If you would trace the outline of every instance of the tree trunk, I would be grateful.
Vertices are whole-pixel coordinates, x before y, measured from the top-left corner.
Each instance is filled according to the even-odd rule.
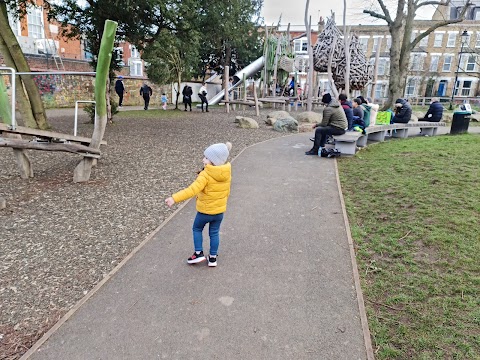
[[[401,49],[402,45],[402,41],[392,41],[390,51],[390,64],[388,98],[382,109],[385,110],[391,107],[394,101],[398,98],[402,98],[404,93],[404,88],[406,83],[407,69],[403,66],[404,60],[402,60],[402,53]],[[395,28],[391,27],[390,31],[392,39],[399,39],[403,38],[402,29],[400,28]]]
[[[309,19],[308,14],[309,4],[309,0],[307,0],[306,4],[305,13],[305,17],[304,19],[307,32],[307,46],[308,52],[309,66],[307,72],[307,84],[308,88],[307,101],[307,111],[312,111],[313,84],[313,75],[314,71],[313,60],[313,49],[311,43],[311,16]],[[296,89],[293,90],[296,91]]]
[[[20,72],[30,72],[30,68],[24,55],[20,47],[16,37],[9,25],[7,11],[5,2],[0,2],[0,32],[9,54],[15,65],[14,68]],[[29,99],[34,119],[35,119],[36,127],[43,130],[49,128],[43,103],[37,87],[31,75],[23,75],[21,78]],[[20,87],[20,84],[15,84]]]
[[[108,80],[108,75],[110,64],[110,59],[114,44],[115,35],[117,27],[117,23],[110,20],[106,20],[104,29],[97,63],[95,85],[95,98],[97,109],[97,117],[91,142],[90,147],[95,149],[99,149],[102,141],[106,126],[107,120],[107,103],[106,99]],[[91,170],[95,163],[95,159],[84,157],[75,168],[73,182],[85,182],[89,180],[91,174]]]

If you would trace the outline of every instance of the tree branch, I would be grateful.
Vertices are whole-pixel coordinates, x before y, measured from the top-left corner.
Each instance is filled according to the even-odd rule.
[[[384,0],[377,0],[387,20],[388,21],[386,22],[390,24],[392,21],[390,14],[388,10],[388,9],[383,1]]]
[[[386,16],[380,14],[370,10],[363,10],[363,13],[368,14],[373,17],[381,19],[385,21],[389,24],[391,23],[391,19],[389,23],[389,21]]]
[[[412,41],[410,45],[410,49],[413,49],[420,41],[431,33],[438,28],[444,26],[451,24],[463,22],[465,14],[468,8],[471,4],[469,0],[463,7],[459,17],[457,19],[440,21],[433,25],[429,27],[426,31],[421,34],[420,34]]]

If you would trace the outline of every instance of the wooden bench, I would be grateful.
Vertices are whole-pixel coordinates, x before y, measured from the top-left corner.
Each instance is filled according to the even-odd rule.
[[[29,128],[28,127],[16,126],[14,130],[8,125],[0,122],[0,134],[4,133],[9,133],[23,135],[34,136],[39,138],[52,139],[61,139],[75,143],[87,146],[90,144],[91,140],[90,138],[83,137],[66,134],[44,130]],[[107,145],[106,141],[102,139],[101,145]]]
[[[290,100],[286,97],[266,97],[262,98],[259,98],[258,101],[264,103],[269,103],[274,105],[274,109],[275,107],[275,105],[278,104],[282,105],[282,110],[286,111],[286,107]]]

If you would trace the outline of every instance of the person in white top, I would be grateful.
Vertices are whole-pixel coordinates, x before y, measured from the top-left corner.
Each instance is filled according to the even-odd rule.
[[[205,102],[206,106],[206,112],[209,112],[208,108],[207,91],[205,82],[203,82],[198,94],[201,100],[201,104],[202,112],[204,112],[203,105]]]

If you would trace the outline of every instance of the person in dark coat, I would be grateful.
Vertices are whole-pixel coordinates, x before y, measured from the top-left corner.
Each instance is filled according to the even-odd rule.
[[[144,110],[148,110],[148,108],[151,95],[152,97],[153,92],[151,87],[146,84],[148,83],[144,83],[142,87],[140,89],[140,95],[143,96],[144,102]]]
[[[400,98],[395,101],[395,114],[392,120],[390,121],[393,123],[407,123],[410,121],[412,113],[412,109],[410,105],[406,100]]]
[[[118,76],[118,78],[115,83],[115,91],[119,97],[119,105],[117,106],[122,107],[123,105],[123,97],[125,92],[125,88],[123,82],[123,76]]]
[[[330,94],[326,92],[323,96],[321,101],[325,106],[321,123],[314,124],[312,127],[315,131],[314,144],[311,150],[305,152],[305,155],[319,155],[319,154],[325,146],[328,135],[340,135],[344,134],[348,125],[345,113],[337,100],[332,98]]]
[[[191,112],[192,110],[192,100],[193,90],[191,86],[187,85],[185,85],[182,91],[183,98],[183,102],[185,106],[185,110],[183,111],[187,111],[187,105],[189,105],[190,109]]]
[[[441,121],[443,115],[443,111],[444,109],[440,102],[439,103],[439,98],[433,97],[430,104],[429,108],[424,118],[417,119],[420,121],[438,122]]]
[[[352,104],[351,102],[347,100],[347,96],[344,94],[340,94],[339,96],[339,100],[342,107],[345,113],[347,119],[348,125],[348,130],[352,130],[353,128],[353,109]]]

